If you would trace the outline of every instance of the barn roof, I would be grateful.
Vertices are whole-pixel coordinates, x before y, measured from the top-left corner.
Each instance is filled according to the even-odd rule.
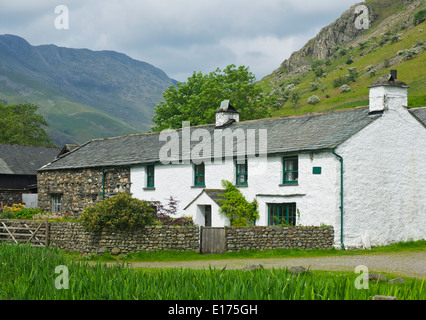
[[[38,169],[55,159],[61,149],[56,147],[34,146],[0,144],[0,174],[29,175],[36,175]]]
[[[270,118],[232,123],[227,127],[236,133],[241,128],[245,134],[251,130],[258,132],[262,129],[266,129],[267,135],[267,154],[276,154],[298,152],[307,152],[334,148],[382,115],[370,115],[368,107],[359,107],[352,109],[346,109],[323,113],[275,118]],[[125,166],[160,163],[160,150],[168,142],[159,140],[160,133],[147,133],[145,134],[136,134],[118,137],[92,140],[40,169],[41,170],[74,169],[80,168]],[[203,129],[213,137],[215,129],[215,124],[191,127],[191,133],[196,129]],[[185,154],[182,155],[182,129],[174,131],[179,135],[179,159],[187,159]],[[256,136],[255,151],[259,151],[258,135]],[[233,156],[237,154],[237,148],[234,144]],[[199,142],[191,141],[191,148]]]

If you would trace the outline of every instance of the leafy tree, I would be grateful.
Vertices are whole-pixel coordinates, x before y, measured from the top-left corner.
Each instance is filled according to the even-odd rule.
[[[229,218],[232,226],[244,227],[249,225],[256,220],[259,216],[257,208],[257,201],[248,202],[238,189],[230,182],[222,179],[222,185],[225,189],[225,192],[220,196],[224,199],[217,199],[221,206],[218,213],[224,214]]]
[[[295,88],[291,90],[289,95],[289,99],[292,103],[292,105],[293,109],[297,109],[297,105],[299,101],[301,98],[301,94],[299,90],[300,89]]]
[[[241,66],[237,68],[235,65],[229,65],[222,72],[219,68],[214,71],[204,75],[200,72],[196,72],[183,83],[178,83],[177,86],[170,86],[163,94],[164,100],[155,106],[155,114],[152,120],[155,124],[151,131],[159,131],[167,129],[175,129],[182,128],[182,121],[190,121],[191,125],[197,125],[210,124],[215,122],[215,112],[219,107],[222,100],[230,100],[232,105],[237,108],[240,114],[240,119],[251,120],[270,116],[268,109],[273,103],[274,97],[270,96],[262,95],[262,89],[256,84],[254,75],[249,71],[247,67]]]
[[[33,104],[27,104],[5,105],[0,102],[0,143],[7,144],[36,145],[46,145],[50,146],[54,145],[50,140],[49,136],[46,132],[44,128],[48,125],[43,116],[37,113],[38,106]]]

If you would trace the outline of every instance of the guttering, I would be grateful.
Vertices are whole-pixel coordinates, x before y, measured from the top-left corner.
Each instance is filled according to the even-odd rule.
[[[343,159],[340,155],[335,152],[335,148],[333,148],[332,151],[333,154],[339,158],[341,164],[340,173],[340,182],[341,186],[340,199],[340,213],[341,229],[340,236],[341,246],[344,251],[345,249],[343,239],[343,211],[344,213],[343,200],[344,191],[343,188]]]

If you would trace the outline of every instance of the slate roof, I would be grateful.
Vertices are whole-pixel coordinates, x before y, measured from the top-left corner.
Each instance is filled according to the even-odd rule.
[[[426,125],[426,107],[419,107],[421,108],[417,108],[409,109],[409,112],[415,116],[425,127]]]
[[[227,127],[235,133],[238,128],[246,132],[250,129],[258,130],[267,129],[267,154],[274,154],[320,150],[334,148],[382,115],[369,115],[369,107],[360,107],[352,109],[346,109],[323,113],[275,118],[270,118],[232,123]],[[159,156],[160,150],[167,141],[160,141],[158,133],[128,135],[120,137],[92,140],[39,170],[73,169],[80,168],[125,166],[160,162]],[[213,141],[214,124],[201,126],[191,127],[191,133],[196,129],[203,129],[211,135]],[[182,150],[182,129],[174,131],[179,135],[180,143],[180,150]],[[256,139],[255,147],[257,152],[259,144]],[[235,146],[232,153],[237,154]],[[192,145],[200,143],[196,140]],[[178,155],[184,159],[186,155]],[[212,155],[215,153],[212,146]],[[222,145],[225,149],[225,141]]]
[[[54,147],[34,146],[0,144],[0,174],[29,175],[36,175],[38,169],[55,159],[58,154],[61,150],[61,148]]]
[[[188,204],[183,210],[185,210],[193,203],[204,193],[208,195],[218,206],[222,206],[222,204],[217,200],[221,199],[225,199],[219,195],[224,194],[226,190],[222,189],[203,189],[203,191]]]

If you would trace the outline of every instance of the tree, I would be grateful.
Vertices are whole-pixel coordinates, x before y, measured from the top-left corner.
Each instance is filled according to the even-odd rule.
[[[225,189],[225,192],[220,196],[224,199],[217,199],[221,206],[219,210],[219,213],[226,215],[230,220],[232,226],[244,227],[248,226],[252,223],[259,218],[257,207],[257,201],[248,202],[245,198],[237,188],[233,186],[231,182],[222,179],[222,185]]]
[[[4,105],[0,102],[0,143],[7,144],[36,145],[43,145],[50,146],[54,145],[50,140],[50,138],[43,127],[48,125],[43,116],[37,113],[38,105],[29,104]]]
[[[189,121],[192,126],[198,125],[211,124],[215,122],[215,112],[219,107],[222,100],[230,100],[232,105],[240,112],[240,119],[250,120],[267,117],[269,116],[269,108],[273,103],[274,97],[270,96],[262,95],[262,89],[256,84],[254,75],[249,71],[247,67],[241,66],[237,68],[235,65],[229,65],[222,72],[219,68],[214,71],[204,75],[200,72],[196,72],[183,83],[178,83],[177,86],[170,86],[163,94],[163,100],[154,107],[155,114],[152,120],[155,124],[151,129],[153,131],[159,131],[167,129],[175,129],[182,128],[182,121]]]

